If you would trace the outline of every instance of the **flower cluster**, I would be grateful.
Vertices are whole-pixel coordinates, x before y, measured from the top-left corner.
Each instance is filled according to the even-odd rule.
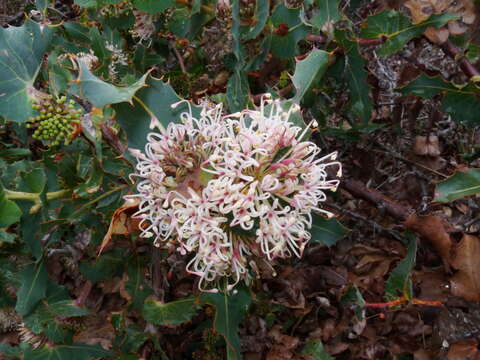
[[[339,179],[329,179],[327,167],[334,166],[341,177],[341,166],[334,153],[319,158],[320,149],[312,142],[302,140],[307,131],[289,121],[291,113],[300,109],[294,104],[286,112],[280,103],[263,101],[259,110],[246,110],[239,113],[223,116],[221,107],[204,105],[198,117],[193,116],[191,109],[181,114],[181,124],[171,123],[159,133],[149,133],[145,153],[132,149],[132,153],[138,160],[136,176],[140,178],[137,194],[129,196],[140,200],[139,211],[133,216],[139,219],[143,237],[153,237],[157,247],[164,241],[171,241],[182,254],[194,254],[187,266],[187,271],[200,277],[199,288],[205,291],[216,291],[221,278],[228,279],[227,291],[242,279],[249,280],[257,257],[265,257],[269,260],[301,255],[311,236],[308,230],[312,224],[311,211],[332,215],[318,206],[326,199],[325,190],[335,191],[339,183]]]
[[[58,146],[62,141],[67,145],[69,144],[76,128],[83,111],[75,108],[75,103],[72,99],[67,103],[67,98],[63,96],[55,99],[52,95],[47,95],[42,98],[33,100],[32,105],[33,109],[37,110],[40,115],[31,117],[28,120],[27,128],[34,128],[33,138],[49,142],[50,146]]]

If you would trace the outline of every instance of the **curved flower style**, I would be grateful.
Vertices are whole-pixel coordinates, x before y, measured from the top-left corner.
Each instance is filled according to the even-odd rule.
[[[320,150],[314,143],[302,140],[308,128],[304,131],[289,120],[291,113],[300,109],[294,104],[286,113],[279,102],[263,101],[259,110],[248,110],[222,117],[222,107],[204,105],[198,118],[194,117],[191,109],[181,114],[181,124],[171,123],[159,133],[149,133],[144,154],[137,150],[131,152],[138,160],[136,176],[141,179],[137,186],[138,194],[129,196],[140,200],[139,210],[133,215],[140,220],[143,237],[153,237],[156,247],[166,240],[174,243],[182,254],[195,254],[187,266],[187,271],[200,277],[199,288],[203,291],[217,291],[218,279],[228,278],[227,291],[242,279],[249,281],[252,270],[256,268],[254,259],[263,256],[270,260],[279,257],[301,256],[305,246],[311,237],[309,230],[312,224],[311,212],[316,211],[331,216],[332,214],[319,207],[319,203],[326,200],[325,190],[335,191],[339,183],[339,179],[328,179],[326,168],[333,165],[339,169],[337,176],[341,176],[341,165],[336,160],[337,152],[318,158]]]

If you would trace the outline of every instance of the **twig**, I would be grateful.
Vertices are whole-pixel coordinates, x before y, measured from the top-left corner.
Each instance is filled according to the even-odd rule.
[[[367,302],[365,303],[365,307],[370,308],[384,308],[395,307],[405,303],[409,303],[417,305],[430,306],[434,306],[436,307],[443,306],[443,302],[442,301],[434,300],[425,300],[413,298],[409,300],[404,296],[403,296],[398,299],[392,301],[379,303],[371,303]]]
[[[480,73],[468,60],[452,42],[448,40],[443,44],[442,48],[446,53],[455,59],[459,66],[462,70],[470,79],[475,78],[478,80],[480,77]]]
[[[379,45],[384,43],[387,39],[387,37],[385,36],[381,36],[383,37],[368,39],[362,39],[360,38],[356,40],[359,46],[366,46]]]
[[[386,228],[374,221],[365,217],[364,216],[335,204],[329,203],[325,206],[327,206],[336,210],[341,213],[353,218],[361,221],[370,225],[375,229],[381,232],[387,233],[391,235],[396,239],[403,242],[406,239],[399,233],[397,231]]]
[[[381,144],[377,142],[375,142],[375,144],[383,149],[383,151],[377,150],[373,150],[384,154],[388,154],[398,159],[411,165],[413,165],[433,173],[444,178],[448,178],[448,176],[433,169],[419,163],[417,163],[402,156],[393,152]]]
[[[354,180],[346,179],[341,183],[343,187],[353,195],[357,197],[365,200],[376,205],[385,209],[388,214],[403,221],[404,221],[415,211],[408,207],[399,204],[390,199],[379,192],[375,190],[366,188],[363,184]]]
[[[187,73],[187,71],[184,63],[183,58],[176,47],[176,45],[174,41],[170,41],[170,46],[173,50],[174,53],[178,60],[182,73]]]

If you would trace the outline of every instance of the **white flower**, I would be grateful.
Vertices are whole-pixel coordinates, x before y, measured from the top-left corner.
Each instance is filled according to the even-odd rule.
[[[203,105],[199,117],[195,117],[190,106],[188,111],[181,114],[179,124],[170,123],[167,128],[148,135],[144,154],[137,150],[131,152],[138,160],[135,176],[140,178],[137,187],[138,193],[128,197],[140,199],[139,211],[133,215],[141,220],[142,237],[154,237],[154,242],[158,247],[163,242],[173,242],[182,254],[193,254],[186,270],[200,277],[199,288],[204,291],[217,291],[221,278],[227,278],[229,290],[241,280],[249,280],[255,267],[254,258],[265,256],[268,260],[293,256],[300,257],[311,236],[309,230],[312,224],[311,211],[332,215],[318,205],[326,199],[325,190],[336,190],[340,180],[330,178],[325,168],[335,166],[341,177],[341,165],[336,159],[336,152],[318,159],[320,150],[314,142],[302,141],[306,131],[289,121],[290,114],[300,109],[295,105],[285,112],[279,102],[262,101],[260,109],[223,116],[221,106]]]

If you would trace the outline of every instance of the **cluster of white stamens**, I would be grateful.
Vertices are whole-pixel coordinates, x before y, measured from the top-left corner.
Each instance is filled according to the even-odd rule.
[[[332,215],[317,205],[326,199],[325,190],[335,191],[339,183],[337,179],[329,180],[326,168],[333,165],[338,171],[337,176],[341,176],[341,166],[334,153],[318,158],[320,150],[314,143],[301,140],[308,129],[303,130],[289,121],[291,113],[300,109],[294,104],[285,112],[280,103],[263,101],[259,109],[223,116],[221,107],[204,105],[198,118],[190,110],[181,114],[181,124],[172,123],[158,133],[150,133],[144,154],[137,150],[131,152],[138,160],[136,176],[140,177],[137,194],[130,196],[140,200],[139,210],[134,216],[141,219],[142,237],[154,237],[154,243],[158,246],[165,241],[173,242],[182,254],[194,254],[186,270],[200,277],[199,288],[205,291],[216,291],[216,280],[227,278],[229,290],[242,279],[248,280],[256,257],[265,257],[269,260],[279,257],[300,256],[311,236],[308,230],[312,224],[311,211]]]

